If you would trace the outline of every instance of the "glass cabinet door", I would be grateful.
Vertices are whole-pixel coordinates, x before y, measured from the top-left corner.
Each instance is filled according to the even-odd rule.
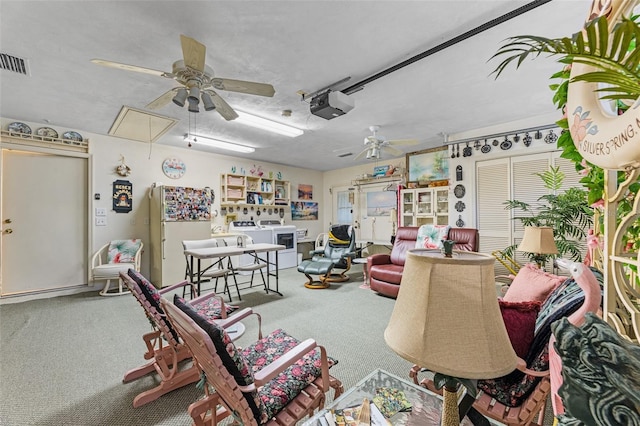
[[[416,191],[416,204],[417,208],[416,213],[419,216],[429,216],[433,215],[433,189],[421,189]]]
[[[411,189],[407,190],[403,190],[401,200],[401,222],[400,226],[416,226],[413,219],[414,217],[415,206],[414,205],[415,191]]]

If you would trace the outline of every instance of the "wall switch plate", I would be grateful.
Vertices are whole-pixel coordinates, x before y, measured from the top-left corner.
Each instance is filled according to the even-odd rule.
[[[96,217],[95,220],[95,225],[98,226],[105,226],[107,225],[107,221],[106,217]]]
[[[96,208],[95,211],[95,215],[98,216],[106,216],[107,213],[106,208]]]

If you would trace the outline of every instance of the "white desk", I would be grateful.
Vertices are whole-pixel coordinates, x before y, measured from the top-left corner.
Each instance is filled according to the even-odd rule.
[[[190,270],[191,272],[190,281],[193,282],[193,266],[194,258],[197,259],[197,291],[200,295],[201,273],[201,260],[216,258],[221,260],[228,257],[237,255],[248,254],[254,256],[260,261],[266,263],[267,275],[265,292],[271,291],[283,296],[279,291],[278,253],[278,251],[286,249],[285,245],[262,243],[245,245],[245,247],[233,246],[213,247],[185,250],[184,255],[190,257]],[[270,276],[274,276],[276,282],[275,289],[270,289]],[[269,260],[268,252],[275,252],[275,263],[271,263]],[[275,265],[275,273],[271,272],[270,265]],[[258,255],[262,252],[267,254],[263,259]],[[236,274],[230,262],[229,262],[232,273]],[[229,298],[231,299],[230,292],[229,290]]]

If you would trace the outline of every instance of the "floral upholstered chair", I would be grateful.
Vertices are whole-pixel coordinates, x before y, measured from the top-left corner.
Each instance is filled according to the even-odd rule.
[[[114,240],[101,247],[93,256],[91,260],[91,281],[99,281],[106,280],[104,288],[100,291],[99,295],[106,296],[127,294],[128,292],[122,281],[119,277],[120,272],[126,272],[131,268],[139,272],[143,245],[142,240],[138,239],[127,239],[125,240]],[[110,292],[111,280],[118,280],[118,291]]]
[[[193,356],[206,378],[205,397],[190,405],[188,410],[196,425],[217,425],[219,421],[232,414],[241,425],[294,425],[300,420],[324,406],[325,396],[331,386],[334,390],[334,397],[340,396],[343,389],[341,382],[329,375],[329,368],[336,362],[327,356],[324,348],[311,339],[301,342],[279,329],[242,350],[235,346],[224,329],[206,321],[190,306],[176,296],[173,303],[163,298],[161,304],[171,323],[192,352]]]
[[[142,274],[132,269],[125,273],[121,273],[120,277],[132,294],[143,308],[147,317],[152,325],[153,330],[143,335],[146,348],[143,358],[149,362],[126,372],[122,382],[126,383],[135,380],[154,372],[158,375],[159,383],[153,388],[144,391],[136,396],[133,401],[133,406],[138,407],[155,400],[168,392],[199,380],[200,374],[199,369],[193,364],[186,366],[180,366],[181,361],[192,358],[191,352],[184,344],[167,318],[159,303],[167,293],[182,288],[188,288],[193,296],[193,285],[187,281],[182,282],[157,290]],[[232,306],[224,303],[223,297],[214,293],[209,293],[184,303],[189,304],[195,310],[208,322],[215,322],[222,327],[230,327],[252,314],[256,315],[260,329],[261,318],[249,308],[238,310],[238,306]]]

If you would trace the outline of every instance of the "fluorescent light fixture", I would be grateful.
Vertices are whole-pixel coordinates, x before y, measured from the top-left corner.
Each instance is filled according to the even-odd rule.
[[[193,144],[199,144],[221,149],[244,153],[251,153],[255,151],[255,148],[251,147],[209,138],[197,135],[185,135],[184,141],[189,142]]]
[[[304,134],[303,130],[287,125],[263,118],[242,111],[236,110],[238,116],[234,121],[253,127],[273,132],[290,137],[296,137]]]

